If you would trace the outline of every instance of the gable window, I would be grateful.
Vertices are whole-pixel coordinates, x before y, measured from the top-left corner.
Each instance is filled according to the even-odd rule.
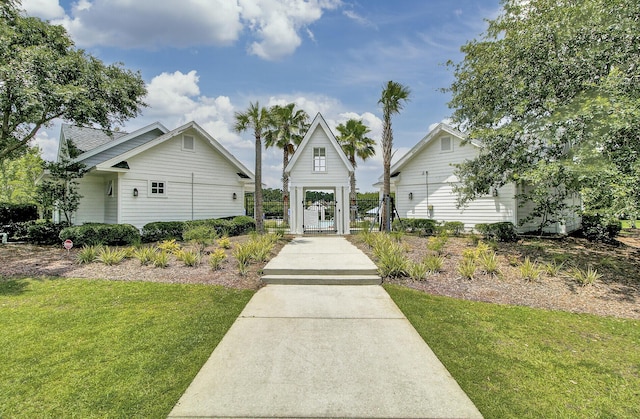
[[[159,197],[166,196],[166,182],[164,181],[150,181],[149,183],[150,195],[152,197]]]
[[[313,172],[326,172],[326,150],[323,146],[323,148],[313,148]]]
[[[442,137],[440,141],[441,149],[442,152],[451,151],[452,151],[452,144],[451,137]]]
[[[186,151],[194,151],[194,146],[195,140],[193,136],[189,135],[183,135],[182,144],[182,149]]]

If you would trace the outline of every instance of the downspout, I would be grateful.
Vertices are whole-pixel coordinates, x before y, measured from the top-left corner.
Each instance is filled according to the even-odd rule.
[[[191,220],[194,220],[194,172],[192,172],[191,177]]]

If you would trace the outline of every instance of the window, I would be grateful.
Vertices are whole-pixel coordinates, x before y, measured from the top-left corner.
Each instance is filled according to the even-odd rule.
[[[313,148],[313,172],[326,172],[326,152],[325,148]]]
[[[150,181],[150,196],[158,197],[161,196],[166,196],[166,182],[162,181]]]
[[[187,135],[183,135],[183,138],[182,149],[186,151],[194,151],[194,144],[195,140],[193,136]]]
[[[452,151],[451,137],[442,137],[441,140],[441,151]]]

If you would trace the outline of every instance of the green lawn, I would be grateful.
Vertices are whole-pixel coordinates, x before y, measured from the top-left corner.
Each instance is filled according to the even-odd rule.
[[[30,279],[10,280],[0,279],[0,417],[22,418],[45,417],[130,417],[163,418],[167,415],[253,294],[253,291],[241,291],[212,286],[64,279]]]
[[[640,418],[640,321],[626,320],[468,301],[432,296],[400,286],[386,285],[385,288],[416,329],[487,418],[584,418],[588,417],[625,418]]]

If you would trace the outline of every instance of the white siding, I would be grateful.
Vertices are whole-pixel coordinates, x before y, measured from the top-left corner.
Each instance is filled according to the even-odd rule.
[[[105,191],[110,180],[112,181],[112,185],[113,191],[111,196],[105,196],[104,217],[104,222],[110,224],[117,224],[117,204],[119,191],[118,186],[118,178],[115,176],[107,176],[104,181],[105,187]]]
[[[105,219],[105,213],[104,206],[106,194],[106,186],[103,179],[100,175],[86,174],[79,182],[78,191],[82,197],[78,210],[75,214],[73,222],[77,225],[89,222],[95,222],[102,223]]]
[[[331,142],[322,128],[318,125],[306,146],[301,152],[295,166],[291,171],[290,178],[293,182],[292,186],[332,187],[338,185],[349,185],[349,174],[340,157]],[[326,151],[326,160],[327,168],[326,172],[313,172],[313,148],[324,147]]]
[[[562,234],[567,234],[580,228],[581,226],[581,219],[575,209],[579,209],[582,203],[580,197],[576,194],[565,199],[565,204],[574,209],[574,210],[567,211],[562,215],[563,221],[559,223],[555,223],[544,228],[543,231],[547,233]],[[525,218],[531,214],[534,208],[534,204],[530,201],[522,203],[518,208],[518,219],[521,220]],[[517,229],[522,233],[537,231],[542,219],[538,217],[524,224]]]
[[[424,149],[404,166],[396,180],[396,204],[400,218],[431,218],[440,221],[462,221],[468,231],[478,223],[490,223],[502,221],[510,221],[515,223],[515,212],[514,189],[510,184],[498,190],[498,197],[490,196],[482,197],[470,203],[465,208],[457,208],[457,194],[453,192],[452,184],[456,183],[457,179],[453,174],[454,169],[453,165],[475,157],[478,151],[475,145],[469,144],[462,146],[460,140],[446,133],[442,133],[431,141]],[[440,137],[451,137],[451,151],[441,151]],[[413,199],[408,199],[411,192]],[[432,206],[432,210],[427,209]]]

